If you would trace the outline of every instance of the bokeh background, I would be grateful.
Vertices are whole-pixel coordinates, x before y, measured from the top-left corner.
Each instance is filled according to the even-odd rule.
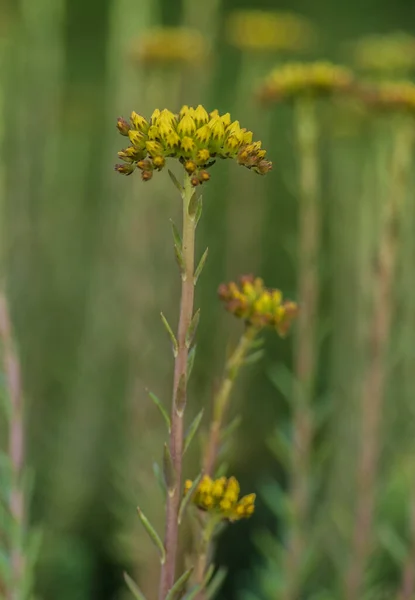
[[[172,376],[170,347],[158,315],[161,309],[173,324],[177,320],[179,283],[171,245],[169,217],[177,219],[181,208],[165,170],[146,185],[137,177],[119,177],[112,168],[122,144],[115,127],[116,118],[135,110],[148,117],[156,107],[178,110],[182,104],[203,104],[210,110],[228,111],[261,140],[275,166],[264,179],[225,161],[214,168],[211,181],[204,186],[204,214],[198,230],[198,254],[208,245],[210,254],[195,298],[202,311],[189,407],[189,420],[205,404],[207,421],[214,382],[220,376],[227,345],[236,341],[242,326],[218,304],[217,285],[251,271],[296,300],[296,235],[297,229],[296,162],[289,107],[262,108],[253,97],[257,84],[273,65],[293,56],[289,53],[253,52],[233,46],[227,37],[227,17],[237,8],[292,10],[310,19],[317,31],[315,43],[300,54],[301,58],[325,58],[351,64],[350,42],[365,34],[415,29],[415,3],[405,0],[328,1],[158,0],[2,0],[0,4],[0,125],[1,147],[0,178],[2,259],[19,346],[27,405],[28,463],[35,474],[30,519],[44,530],[37,570],[37,594],[42,600],[110,600],[126,598],[122,570],[131,571],[152,600],[158,576],[157,555],[137,523],[136,504],[162,529],[163,504],[153,473],[153,461],[159,461],[165,434],[160,417],[146,395],[147,387],[168,403]],[[357,362],[355,303],[365,262],[364,242],[371,230],[375,198],[370,198],[368,220],[358,219],[362,195],[360,166],[371,147],[363,129],[356,133],[329,114],[321,156],[323,179],[323,224],[321,262],[322,297],[319,350],[318,393],[331,410],[320,434],[321,454],[329,458],[323,484],[339,522],[353,492]],[[292,339],[280,340],[271,332],[266,335],[266,357],[247,371],[236,389],[232,413],[241,412],[243,421],[227,454],[230,471],[239,477],[244,492],[258,492],[258,509],[251,520],[230,527],[221,535],[216,554],[217,563],[230,568],[220,599],[269,598],[260,570],[264,552],[273,553],[260,532],[278,535],[278,520],[263,489],[284,483],[284,471],[267,443],[277,425],[284,428],[288,418]],[[398,290],[400,314],[393,330],[395,346],[390,358],[391,389],[387,399],[382,466],[386,520],[405,532],[408,473],[412,473],[412,437],[414,307],[413,300],[414,249],[410,244],[414,211],[408,216],[405,258],[401,263]],[[203,34],[209,52],[188,64],[160,65],[137,60],[140,41],[154,26],[191,26]],[[378,571],[394,582],[399,544],[388,529],[383,536],[388,558],[379,557]],[[190,477],[197,473],[198,450],[196,445],[185,466]],[[323,525],[322,539],[336,539]]]

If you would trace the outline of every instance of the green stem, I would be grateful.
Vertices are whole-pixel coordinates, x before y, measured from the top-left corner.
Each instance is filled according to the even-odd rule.
[[[215,463],[219,447],[223,420],[229,404],[230,397],[235,381],[249,349],[259,329],[252,326],[247,326],[234,351],[226,363],[224,376],[219,389],[214,398],[213,407],[213,418],[211,423],[208,441],[206,448],[203,464],[203,472],[212,477],[214,473]]]
[[[195,234],[196,224],[195,219],[189,216],[189,204],[194,191],[190,182],[190,178],[186,175],[184,185],[183,196],[183,217],[182,248],[184,267],[182,278],[180,313],[177,338],[178,348],[174,369],[173,400],[172,399],[171,420],[170,449],[176,477],[176,485],[174,491],[167,496],[165,540],[166,560],[162,568],[159,593],[159,600],[164,600],[175,580],[176,560],[178,541],[178,515],[182,492],[182,471],[184,420],[184,411],[177,408],[175,400],[178,392],[179,383],[184,381],[184,395],[186,399],[187,387],[187,378],[186,374],[188,353],[188,349],[186,345],[186,335],[193,316],[194,292],[194,266]]]
[[[314,388],[317,354],[317,319],[319,290],[318,265],[320,230],[320,180],[318,162],[318,135],[317,106],[313,99],[305,98],[297,101],[295,108],[295,122],[299,161],[300,202],[299,207],[298,289],[300,308],[297,326],[296,348],[294,365],[296,381],[293,423],[293,449],[291,469],[291,496],[293,512],[293,519],[288,551],[286,572],[289,578],[286,593],[285,600],[290,600],[295,597],[300,583],[300,575],[306,547],[305,528],[309,504],[309,467],[313,428],[311,404]]]
[[[376,265],[373,275],[373,302],[368,343],[369,358],[366,370],[363,376],[361,406],[361,437],[362,443],[358,459],[357,486],[357,503],[351,551],[351,561],[345,577],[345,596],[347,600],[359,600],[361,594],[366,565],[371,551],[375,490],[380,446],[379,441],[381,414],[386,381],[385,363],[394,304],[393,289],[395,276],[398,241],[398,228],[404,202],[407,194],[412,165],[412,154],[414,139],[412,123],[404,119],[396,122],[394,131],[391,164],[391,175],[388,195],[376,258]]]

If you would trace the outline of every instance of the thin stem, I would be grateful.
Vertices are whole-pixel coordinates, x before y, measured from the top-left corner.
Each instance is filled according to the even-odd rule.
[[[10,587],[6,593],[7,600],[17,600],[19,596],[19,590],[23,581],[25,561],[21,546],[21,534],[24,530],[25,524],[25,505],[24,492],[22,484],[22,474],[24,466],[25,443],[22,392],[20,365],[14,347],[12,327],[6,298],[4,294],[0,291],[0,337],[3,348],[3,359],[9,403],[9,439],[8,450],[11,469],[11,478],[9,498],[9,509],[13,525],[12,533],[10,539],[10,552],[11,580]]]
[[[361,405],[361,436],[362,443],[358,460],[357,485],[357,503],[351,552],[351,563],[346,573],[345,586],[345,595],[347,600],[359,600],[361,594],[366,566],[371,550],[375,489],[380,447],[380,424],[386,379],[385,364],[391,321],[394,309],[393,285],[395,277],[398,237],[397,232],[402,208],[408,188],[409,177],[411,170],[413,138],[412,126],[405,121],[398,121],[394,132],[390,184],[373,277],[374,296],[369,334],[369,358],[363,378]]]
[[[313,429],[311,402],[313,397],[317,355],[317,319],[319,288],[318,269],[318,261],[320,230],[320,183],[318,163],[318,127],[315,102],[311,99],[302,99],[297,102],[295,120],[299,160],[300,203],[299,210],[299,244],[298,283],[300,310],[298,320],[295,358],[294,365],[296,381],[293,423],[293,449],[291,471],[291,496],[293,511],[293,523],[288,549],[286,570],[289,579],[286,591],[285,600],[294,598],[299,585],[303,560],[306,549],[305,531],[309,502],[309,466]]]
[[[175,471],[176,483],[174,491],[167,496],[165,539],[166,559],[161,572],[159,600],[164,600],[175,579],[176,558],[178,543],[178,514],[182,492],[182,484],[183,431],[184,411],[176,408],[176,399],[180,381],[184,383],[183,395],[186,399],[187,387],[187,380],[186,373],[187,367],[188,349],[186,345],[186,335],[193,316],[194,292],[194,266],[195,232],[196,225],[195,220],[189,216],[189,203],[193,194],[190,178],[186,175],[184,184],[183,199],[183,217],[182,248],[184,267],[182,278],[180,313],[177,337],[178,347],[177,355],[175,359],[173,393],[171,417],[170,451]]]
[[[219,448],[221,435],[221,430],[224,418],[229,405],[229,400],[235,381],[242,366],[247,353],[259,329],[252,326],[247,326],[236,347],[232,354],[227,361],[225,367],[225,372],[222,381],[213,401],[213,418],[211,424],[203,462],[203,472],[209,476],[213,476],[215,468],[215,464]]]

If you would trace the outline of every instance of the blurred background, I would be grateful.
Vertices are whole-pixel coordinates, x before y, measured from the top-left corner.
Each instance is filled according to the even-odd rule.
[[[127,598],[121,573],[128,569],[152,600],[159,572],[156,552],[136,521],[137,503],[162,531],[163,504],[153,472],[153,462],[160,461],[165,432],[159,414],[147,398],[147,387],[169,404],[172,370],[170,347],[158,315],[162,309],[172,324],[177,323],[179,283],[172,249],[169,218],[179,219],[180,206],[165,170],[144,184],[138,176],[121,177],[112,170],[122,143],[115,126],[118,115],[128,117],[133,109],[148,118],[156,107],[178,111],[183,103],[229,112],[262,141],[275,168],[266,178],[259,177],[226,160],[214,167],[211,181],[203,187],[204,213],[198,231],[198,255],[209,245],[209,258],[197,289],[196,304],[202,311],[189,406],[189,420],[205,405],[207,422],[212,391],[221,373],[227,344],[236,343],[242,327],[217,301],[218,284],[253,272],[292,299],[297,300],[296,243],[297,221],[296,164],[290,107],[262,107],[254,97],[258,84],[273,66],[288,59],[327,59],[353,65],[351,43],[365,34],[415,30],[415,4],[407,0],[361,2],[238,0],[0,0],[0,128],[1,146],[0,179],[2,260],[20,352],[28,414],[28,463],[35,474],[30,519],[44,530],[37,570],[36,594],[43,600],[110,600]],[[343,517],[353,493],[357,363],[360,351],[355,304],[367,259],[365,241],[371,234],[376,199],[371,198],[365,217],[360,218],[363,170],[359,168],[371,147],[368,132],[328,113],[320,156],[323,174],[318,396],[331,410],[319,434],[319,450],[324,466],[322,542],[329,549],[347,522]],[[266,334],[266,356],[244,373],[234,396],[232,413],[241,412],[243,421],[227,454],[230,472],[238,476],[244,493],[258,493],[257,511],[251,520],[228,527],[219,540],[215,562],[230,569],[220,598],[272,598],[266,587],[272,579],[272,566],[263,574],[263,552],[273,553],[262,534],[278,537],[279,521],[266,490],[285,485],[285,471],[268,444],[276,426],[284,428],[288,420],[293,337],[283,341],[271,332]],[[402,551],[396,531],[407,532],[407,508],[413,463],[414,305],[414,210],[408,212],[404,259],[400,262],[397,295],[399,317],[393,329],[393,349],[390,355],[390,388],[385,408],[380,515],[385,514],[382,550],[372,568],[389,582],[396,582]],[[234,10],[253,9],[292,11],[308,20],[313,35],[291,48],[254,47],[239,38],[228,21]],[[188,50],[181,55],[174,40],[157,51],[157,27],[191,27]],[[185,463],[189,477],[198,471],[197,445]]]

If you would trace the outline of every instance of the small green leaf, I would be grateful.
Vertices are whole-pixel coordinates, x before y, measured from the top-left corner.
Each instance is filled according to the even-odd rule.
[[[162,321],[166,329],[166,330],[170,337],[172,344],[174,357],[176,358],[178,353],[178,343],[176,338],[167,320],[162,312],[160,313]]]
[[[153,542],[159,551],[161,564],[164,564],[166,556],[165,549],[163,544],[159,536],[149,521],[139,507],[137,507],[138,517],[139,515],[140,520],[148,534],[150,538]]]
[[[153,464],[153,472],[156,480],[162,492],[164,498],[166,496],[167,492],[165,483],[162,471],[158,463],[155,461]]]
[[[146,598],[137,585],[130,576],[126,573],[124,573],[124,579],[129,589],[133,595],[136,600],[146,600]]]
[[[192,196],[190,199],[188,206],[188,213],[189,217],[193,220],[195,220],[198,210],[200,210],[198,206],[201,200],[201,196],[199,198],[195,190]]]
[[[199,221],[202,214],[203,205],[202,196],[200,196],[199,199],[199,201],[196,208],[195,219],[195,227],[197,227]]]
[[[185,437],[183,454],[186,452],[190,445],[200,425],[204,413],[204,409],[202,409],[196,416],[194,420],[193,420]]]
[[[179,248],[175,243],[174,248],[176,260],[176,261],[180,269],[181,276],[183,281],[187,280],[186,279],[186,270],[183,256],[181,248]]]
[[[168,593],[165,600],[176,600],[178,596],[180,596],[185,590],[186,585],[195,567],[191,567],[181,575],[181,576],[175,583]]]
[[[218,467],[215,472],[215,477],[218,478],[223,477],[221,476],[226,476],[229,470],[229,463],[225,461],[222,461],[218,466]]]
[[[202,591],[203,591],[211,579],[214,571],[214,565],[210,565],[201,584],[197,584],[191,588],[187,594],[183,598],[183,600],[192,600]]]
[[[221,435],[221,440],[224,440],[232,436],[232,435],[237,429],[240,425],[242,421],[242,416],[238,415],[222,430]]]
[[[263,357],[265,352],[264,349],[260,349],[256,351],[247,356],[244,360],[244,364],[247,365],[251,365],[256,363]]]
[[[165,442],[164,446],[163,457],[163,472],[165,484],[169,495],[173,496],[176,490],[177,482],[176,472],[174,466],[170,451],[167,444]]]
[[[200,317],[200,309],[198,309],[194,315],[193,317],[186,333],[186,337],[185,342],[187,348],[189,349],[192,344],[199,323]]]
[[[196,285],[198,280],[204,267],[208,254],[208,249],[207,247],[201,258],[195,272],[194,277],[194,285]]]
[[[194,345],[189,351],[187,361],[187,380],[189,380],[193,369],[196,352],[196,345]]]
[[[206,592],[206,596],[209,600],[215,597],[215,596],[220,589],[223,583],[226,578],[228,571],[228,569],[224,567],[220,567],[214,575],[210,581],[207,587]]]
[[[194,480],[191,487],[187,493],[184,496],[181,502],[178,515],[178,523],[181,524],[185,511],[191,499],[193,494],[201,479],[202,475],[203,474],[199,474]]]
[[[147,390],[149,396],[153,402],[159,410],[166,423],[168,430],[169,434],[171,429],[171,425],[170,418],[165,408],[162,403],[157,396],[153,393]]]
[[[168,173],[173,183],[180,193],[181,194],[183,194],[184,190],[183,186],[180,183],[176,177],[170,169],[168,169]]]
[[[173,220],[171,219],[170,219],[172,230],[173,235],[174,243],[181,251],[182,249],[182,239],[180,234]]]
[[[186,385],[187,383],[185,374],[182,374],[179,381],[176,391],[175,398],[175,409],[178,416],[181,417],[183,416],[186,404]]]

